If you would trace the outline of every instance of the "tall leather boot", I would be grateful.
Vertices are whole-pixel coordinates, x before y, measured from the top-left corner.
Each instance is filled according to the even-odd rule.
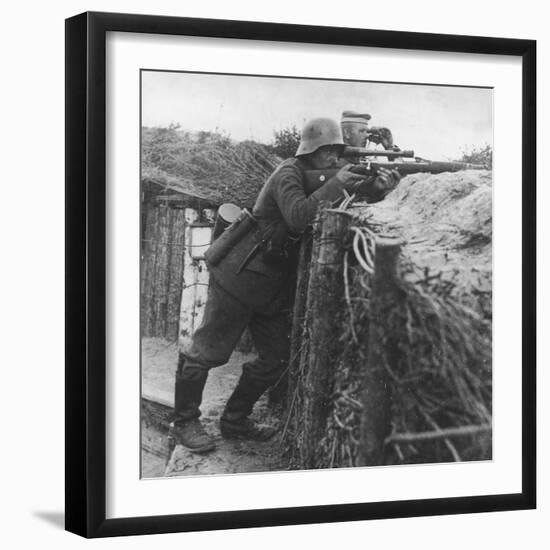
[[[193,452],[202,453],[210,451],[216,447],[214,441],[206,432],[199,419],[201,413],[199,408],[202,400],[202,395],[208,374],[208,370],[197,367],[184,367],[184,358],[180,354],[176,376],[175,387],[174,420],[170,426],[169,437],[177,444],[181,444]]]
[[[221,433],[223,437],[231,439],[248,439],[261,441],[265,441],[271,438],[277,432],[274,428],[264,425],[258,424],[248,417],[251,413],[254,405],[264,392],[271,384],[271,382],[254,378],[249,372],[245,364],[243,368],[243,372],[235,389],[230,397],[220,420]]]

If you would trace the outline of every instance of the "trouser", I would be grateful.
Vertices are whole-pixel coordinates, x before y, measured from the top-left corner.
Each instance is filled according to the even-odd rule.
[[[248,416],[254,403],[268,387],[277,382],[285,368],[289,357],[290,317],[288,307],[266,314],[251,309],[240,302],[221,287],[212,277],[211,279],[202,323],[195,333],[190,347],[180,353],[176,375],[175,392],[175,422],[184,421],[199,417],[202,392],[207,379],[209,369],[226,364],[244,331],[248,327],[258,355],[257,359],[243,365],[243,373],[237,387],[229,401],[224,414],[235,418]]]

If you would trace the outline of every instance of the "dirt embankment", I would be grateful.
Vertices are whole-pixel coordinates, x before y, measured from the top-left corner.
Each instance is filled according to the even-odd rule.
[[[403,238],[400,260],[396,265],[396,295],[402,296],[398,303],[384,311],[384,319],[377,318],[377,323],[384,327],[379,338],[394,340],[393,346],[385,350],[384,359],[392,384],[392,415],[393,435],[443,429],[461,429],[467,426],[491,427],[492,417],[492,172],[483,170],[438,174],[417,174],[403,178],[398,187],[380,204],[356,208],[358,219],[364,219],[378,235],[394,235]],[[478,460],[491,458],[492,437],[489,429],[474,437],[464,437],[431,444],[418,444],[413,448],[394,446],[395,455],[392,459],[399,463],[447,460]]]
[[[352,209],[358,217],[379,228],[382,232],[402,236],[406,242],[402,252],[415,265],[425,278],[435,277],[442,284],[452,288],[452,296],[465,305],[481,311],[484,317],[491,318],[492,296],[492,172],[484,170],[433,175],[429,174],[417,174],[403,178],[398,187],[381,202],[370,206],[357,206]]]

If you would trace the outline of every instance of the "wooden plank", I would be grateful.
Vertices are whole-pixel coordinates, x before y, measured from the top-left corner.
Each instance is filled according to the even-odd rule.
[[[153,334],[154,322],[154,276],[156,257],[156,245],[158,217],[158,207],[148,203],[147,208],[147,217],[145,237],[145,242],[143,248],[141,282],[141,332],[142,336],[150,336]]]
[[[168,245],[170,234],[170,229],[171,209],[162,204],[159,208],[159,217],[157,239],[157,254],[154,275],[154,336],[165,337],[168,293]]]
[[[197,260],[196,271],[196,277],[195,300],[193,315],[193,334],[202,323],[207,298],[209,281],[209,274],[205,260],[201,259]]]
[[[185,347],[190,344],[193,332],[193,316],[196,293],[197,271],[191,255],[191,235],[190,226],[199,219],[199,214],[196,210],[189,208],[185,208],[185,244],[183,260],[184,264],[183,269],[183,284],[180,311],[180,328],[179,339],[180,347]]]
[[[166,327],[166,338],[172,342],[178,339],[181,299],[183,283],[183,275],[185,236],[185,212],[181,209],[173,209],[172,214],[172,229],[170,237],[170,258],[169,271],[168,294],[168,303]]]

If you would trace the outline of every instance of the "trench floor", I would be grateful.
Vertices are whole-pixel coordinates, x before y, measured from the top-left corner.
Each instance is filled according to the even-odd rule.
[[[222,438],[219,432],[218,422],[226,401],[240,377],[242,363],[254,357],[254,355],[235,352],[227,364],[211,371],[205,389],[201,408],[203,425],[216,442],[216,449],[212,452],[205,454],[192,453],[182,446],[177,446],[171,453],[167,443],[166,433],[147,417],[150,413],[145,412],[142,418],[142,478],[174,477],[196,475],[228,474],[279,471],[286,469],[280,455],[280,439],[278,434],[268,442],[255,442],[226,440]],[[169,412],[173,405],[173,386],[178,352],[177,345],[158,338],[143,338],[142,343],[142,396],[159,409]],[[267,405],[267,397],[263,396],[255,406],[253,418],[266,424],[277,425],[278,420]]]

